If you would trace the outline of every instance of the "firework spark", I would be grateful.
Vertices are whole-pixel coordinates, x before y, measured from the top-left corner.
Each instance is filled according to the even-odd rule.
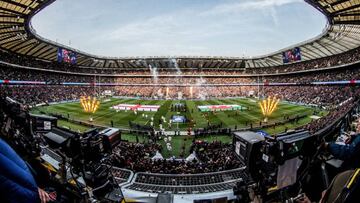
[[[275,97],[268,97],[269,98],[265,99],[264,100],[259,102],[259,105],[261,109],[261,111],[265,118],[269,117],[277,108],[278,104],[280,100]]]
[[[100,105],[100,101],[95,97],[86,96],[82,96],[80,99],[80,103],[84,111],[88,113],[95,113],[98,109]]]

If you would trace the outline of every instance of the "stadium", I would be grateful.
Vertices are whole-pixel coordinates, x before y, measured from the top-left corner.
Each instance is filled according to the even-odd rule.
[[[306,0],[301,2],[326,19],[326,24],[321,33],[314,37],[260,56],[251,57],[243,56],[167,55],[151,56],[105,56],[90,53],[42,36],[34,27],[33,19],[39,17],[61,0],[0,0],[0,183],[0,200],[6,202],[159,202],[163,203],[242,202],[360,202],[360,177],[360,102],[360,0]],[[259,5],[287,1],[253,0]],[[81,16],[90,21],[97,21],[89,16]],[[263,36],[265,41],[272,41],[271,36]],[[61,15],[65,15],[66,11],[60,11]]]

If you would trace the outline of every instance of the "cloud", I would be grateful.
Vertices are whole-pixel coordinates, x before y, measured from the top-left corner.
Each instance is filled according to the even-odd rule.
[[[105,4],[101,1],[95,0],[90,4],[85,0],[72,1],[66,0],[60,6],[67,8],[71,4],[77,4],[65,13],[55,4],[36,15],[33,24],[40,35],[67,44],[70,39],[75,48],[94,54],[112,56],[199,55],[224,55],[231,56],[264,54],[284,47],[316,35],[320,32],[313,29],[318,19],[309,20],[311,14],[318,13],[315,9],[308,7],[302,0],[226,0],[209,3],[195,3],[190,0],[187,4],[181,2],[177,8],[169,6],[168,0],[157,0],[151,3],[147,0],[141,0],[132,6],[132,1],[106,0],[113,3]],[[281,6],[297,3],[301,1],[300,5],[285,7]],[[153,7],[154,2],[158,3]]]
[[[199,42],[212,37],[222,34],[228,30],[221,25],[205,24],[196,28],[196,24],[192,24],[187,17],[183,17],[188,15],[167,14],[136,22],[129,23],[125,25],[120,25],[113,30],[106,31],[91,40],[94,44],[98,41],[105,42],[105,45],[110,44],[117,48],[121,47],[122,50],[128,50],[131,52],[140,52],[144,55],[208,55],[209,47]],[[231,33],[231,29],[227,31]]]
[[[111,31],[107,34],[106,33],[104,37],[108,39],[123,40],[133,40],[151,37],[157,37],[165,34],[169,35],[173,34],[174,28],[178,27],[180,22],[175,21],[173,16],[167,15],[165,16],[157,16],[149,19],[131,23],[124,25],[118,26],[115,30]],[[176,33],[179,34],[185,34],[183,33]]]
[[[123,25],[119,25],[114,29],[104,31],[103,34],[93,38],[93,41],[116,41],[122,43],[131,43],[146,44],[150,41],[153,43],[158,43],[176,47],[180,44],[189,44],[198,41],[202,41],[209,38],[219,36],[228,33],[235,33],[239,31],[230,26],[236,23],[240,23],[235,21],[231,21],[219,23],[203,23],[205,19],[196,15],[196,11],[187,11],[180,11],[176,13],[158,15],[148,19],[133,22]],[[246,24],[246,21],[241,22]]]
[[[279,25],[279,21],[276,9],[273,7],[271,8],[270,9],[270,14],[275,25],[278,26]]]
[[[203,12],[201,15],[207,16],[216,15],[230,14],[239,12],[243,11],[256,10],[272,8],[288,4],[302,2],[302,0],[252,0],[248,1],[236,2],[221,4],[209,10]]]

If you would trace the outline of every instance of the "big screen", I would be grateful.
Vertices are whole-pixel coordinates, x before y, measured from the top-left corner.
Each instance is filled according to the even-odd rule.
[[[299,47],[295,47],[294,49],[286,51],[282,53],[283,62],[284,64],[298,61],[301,61],[301,49]]]
[[[58,62],[64,62],[72,64],[76,64],[77,58],[77,54],[75,52],[62,48],[58,48],[58,54],[57,56]]]

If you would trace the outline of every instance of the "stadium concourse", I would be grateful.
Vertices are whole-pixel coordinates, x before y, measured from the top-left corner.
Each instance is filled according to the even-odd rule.
[[[92,55],[51,41],[37,35],[31,24],[32,17],[56,1],[52,0],[0,0],[0,141],[5,140],[21,156],[9,155],[17,167],[22,158],[32,167],[21,163],[20,172],[34,177],[22,179],[22,174],[14,174],[0,158],[0,180],[8,180],[0,184],[0,199],[10,202],[18,202],[10,198],[12,188],[4,184],[13,181],[16,189],[31,186],[35,202],[87,202],[250,202],[260,198],[264,202],[295,202],[305,194],[315,201],[320,200],[322,191],[329,186],[329,179],[349,170],[356,170],[346,186],[346,199],[358,190],[359,146],[357,137],[360,132],[359,116],[360,108],[360,0],[306,0],[306,2],[324,14],[328,22],[323,33],[312,39],[270,54],[258,57],[157,57],[140,58],[136,57],[104,57]],[[266,98],[274,115],[265,115],[263,106],[257,104]],[[98,104],[93,113],[82,112],[80,101],[81,97],[84,106]],[[344,185],[329,187],[326,202],[332,202],[333,190]],[[13,153],[5,143],[0,150],[0,155]],[[22,200],[22,193],[17,198],[24,203],[31,195]],[[76,129],[63,128],[66,124]],[[330,163],[334,157],[339,159]]]

